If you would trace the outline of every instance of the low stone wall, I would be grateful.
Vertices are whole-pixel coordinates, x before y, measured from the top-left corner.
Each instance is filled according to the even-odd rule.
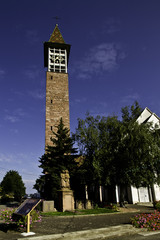
[[[54,201],[43,201],[42,204],[42,211],[45,212],[53,212],[57,211],[54,207]]]
[[[76,200],[75,207],[75,208],[80,210],[83,209],[93,209],[94,205],[93,207],[93,202],[90,200]]]

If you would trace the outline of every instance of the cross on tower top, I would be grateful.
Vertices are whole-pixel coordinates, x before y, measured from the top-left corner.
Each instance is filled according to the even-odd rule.
[[[58,27],[58,20],[62,19],[57,16],[56,16],[52,18],[56,20],[56,24]]]

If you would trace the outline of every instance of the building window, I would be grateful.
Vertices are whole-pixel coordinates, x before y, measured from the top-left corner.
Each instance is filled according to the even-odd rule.
[[[51,132],[52,130],[52,125],[51,127]]]
[[[53,76],[51,76],[50,79],[53,80]]]
[[[51,105],[53,102],[51,98],[51,100]]]
[[[49,48],[48,51],[49,51],[48,56],[49,56],[48,61],[48,71],[53,72],[67,73],[67,52],[66,50],[51,48]]]

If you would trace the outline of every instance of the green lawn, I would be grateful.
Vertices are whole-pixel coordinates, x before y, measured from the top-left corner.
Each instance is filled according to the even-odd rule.
[[[65,216],[80,215],[98,214],[113,213],[117,212],[117,210],[105,208],[97,208],[95,209],[90,209],[80,210],[76,210],[73,212],[65,211],[67,212],[53,212],[43,213],[42,211],[41,215],[44,216]]]

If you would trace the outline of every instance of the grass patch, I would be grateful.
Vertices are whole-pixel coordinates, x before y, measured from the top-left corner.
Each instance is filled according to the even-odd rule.
[[[104,208],[97,208],[95,209],[80,210],[77,210],[77,214],[83,215],[94,214],[98,214],[109,213],[118,212],[116,210]]]
[[[76,210],[73,212],[65,211],[67,212],[51,212],[43,213],[42,211],[41,215],[44,216],[66,216],[81,215],[99,214],[112,213],[118,212],[117,211],[117,210],[105,208],[98,208],[94,209],[88,209],[80,210]]]
[[[70,215],[71,216],[76,214],[73,212],[65,211],[67,212],[45,212],[47,213],[41,212],[41,216],[69,216]]]

